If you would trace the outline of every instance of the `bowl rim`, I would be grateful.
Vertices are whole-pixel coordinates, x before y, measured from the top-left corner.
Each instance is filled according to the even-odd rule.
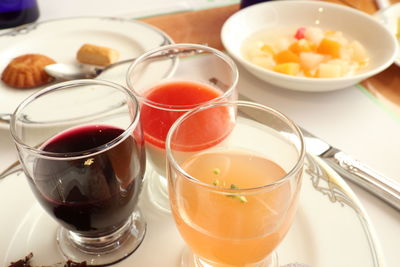
[[[337,83],[348,82],[352,80],[356,81],[360,81],[368,77],[370,77],[388,68],[395,60],[399,52],[399,48],[396,39],[386,26],[381,23],[372,16],[357,9],[342,5],[328,2],[304,0],[293,1],[291,0],[281,0],[279,1],[272,1],[259,3],[240,10],[227,19],[221,30],[221,40],[224,47],[227,52],[244,66],[253,70],[273,77],[278,79],[285,80],[289,82],[316,83],[323,85],[334,82]],[[263,6],[296,6],[298,5],[304,5],[325,7],[343,11],[352,16],[360,16],[374,24],[381,30],[383,34],[386,34],[391,45],[390,46],[386,44],[388,48],[391,48],[391,53],[388,53],[387,60],[381,64],[363,72],[355,73],[354,75],[335,78],[315,78],[309,77],[293,76],[272,71],[261,67],[249,62],[239,52],[239,56],[235,51],[232,51],[230,44],[226,41],[227,30],[230,25],[237,17],[242,16],[251,10]],[[248,34],[242,41],[248,37],[250,36]]]

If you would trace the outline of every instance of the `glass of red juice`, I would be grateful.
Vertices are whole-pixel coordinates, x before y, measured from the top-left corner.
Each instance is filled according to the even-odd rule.
[[[76,80],[50,86],[34,94],[22,102],[13,114],[10,127],[28,183],[41,206],[60,226],[57,232],[57,241],[60,251],[66,259],[78,262],[84,261],[92,265],[108,265],[126,258],[138,248],[145,235],[146,223],[137,205],[144,175],[146,162],[143,133],[140,122],[140,110],[138,101],[131,91],[114,83],[97,80]]]
[[[173,44],[154,49],[144,54],[132,63],[127,74],[127,82],[128,86],[139,100],[141,107],[141,119],[145,140],[146,153],[151,165],[146,174],[148,195],[152,203],[164,211],[170,212],[166,174],[165,141],[167,134],[172,124],[185,113],[201,105],[215,102],[235,100],[237,96],[236,86],[238,81],[238,70],[232,59],[222,52],[207,46],[194,44]]]

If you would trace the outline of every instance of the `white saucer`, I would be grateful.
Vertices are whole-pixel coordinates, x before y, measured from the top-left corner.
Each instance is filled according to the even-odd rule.
[[[277,251],[280,265],[297,262],[319,267],[356,266],[371,267],[384,266],[382,253],[369,219],[358,199],[344,181],[331,169],[319,159],[308,156],[307,166],[304,177],[299,208],[292,228]],[[62,258],[55,241],[57,224],[42,209],[36,201],[30,190],[24,174],[19,173],[11,175],[0,182],[0,208],[2,215],[0,222],[1,233],[0,246],[0,266],[4,266],[33,252],[34,256],[33,264],[44,265],[59,262]],[[185,246],[176,228],[171,215],[160,210],[150,203],[146,194],[147,190],[143,190],[139,205],[148,223],[147,233],[142,244],[136,252],[123,261],[114,265],[120,267],[127,266],[156,266],[175,267],[179,265],[181,254]]]

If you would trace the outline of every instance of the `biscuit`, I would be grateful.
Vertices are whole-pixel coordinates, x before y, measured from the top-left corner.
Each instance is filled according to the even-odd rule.
[[[44,71],[44,67],[50,64],[56,63],[54,60],[44,55],[38,54],[27,54],[16,57],[6,66],[1,76],[2,81],[6,84],[12,87],[24,89],[32,88],[40,86],[50,82],[54,79]]]
[[[113,63],[117,61],[119,57],[119,53],[117,50],[105,47],[95,45],[91,44],[85,44],[80,47],[80,48],[77,53],[77,59],[80,63],[89,64],[93,65],[106,66]]]

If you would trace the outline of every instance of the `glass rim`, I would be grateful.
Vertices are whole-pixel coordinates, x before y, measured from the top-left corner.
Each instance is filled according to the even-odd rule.
[[[177,119],[171,127],[167,135],[165,143],[166,157],[168,162],[178,171],[180,175],[183,175],[184,179],[187,180],[211,190],[222,194],[239,192],[246,194],[250,194],[255,191],[267,190],[283,183],[291,177],[295,175],[303,166],[306,152],[305,149],[305,144],[303,135],[299,127],[294,122],[294,121],[279,111],[275,109],[258,103],[246,101],[226,101],[224,102],[207,104],[194,109],[186,113]],[[241,189],[224,188],[208,184],[197,179],[186,172],[175,159],[172,152],[171,145],[171,139],[177,128],[184,120],[193,114],[208,109],[221,106],[231,106],[233,105],[249,107],[253,107],[267,111],[277,116],[289,126],[295,132],[296,136],[300,141],[300,148],[296,163],[284,176],[273,182],[258,187],[240,188]]]
[[[198,106],[206,104],[210,102],[218,101],[234,94],[239,78],[239,73],[236,65],[232,59],[227,55],[217,49],[204,45],[199,44],[183,43],[178,43],[176,44],[170,44],[155,48],[143,54],[134,60],[129,67],[126,76],[126,82],[128,87],[139,101],[139,102],[152,107],[158,109],[169,111],[189,111]],[[204,50],[220,58],[231,68],[233,77],[233,81],[228,87],[228,88],[222,95],[212,99],[213,100],[206,101],[199,104],[185,105],[172,105],[159,103],[149,100],[141,94],[138,93],[135,89],[130,78],[136,67],[145,60],[153,55],[163,51],[171,50],[178,48],[188,49],[192,48],[195,49]]]
[[[49,86],[31,95],[20,103],[11,116],[10,125],[10,131],[15,143],[19,146],[29,151],[38,155],[43,158],[47,158],[63,160],[79,159],[97,155],[97,154],[102,153],[105,149],[108,150],[114,147],[126,139],[139,123],[140,115],[140,110],[138,100],[130,90],[120,85],[110,81],[89,79],[79,79],[70,81],[62,82]],[[135,105],[135,117],[123,131],[121,134],[104,144],[89,149],[76,152],[61,153],[44,151],[35,146],[27,145],[18,135],[16,131],[17,116],[31,103],[37,99],[54,91],[64,90],[68,88],[79,86],[84,86],[86,85],[99,85],[111,87],[121,92],[130,97]]]

